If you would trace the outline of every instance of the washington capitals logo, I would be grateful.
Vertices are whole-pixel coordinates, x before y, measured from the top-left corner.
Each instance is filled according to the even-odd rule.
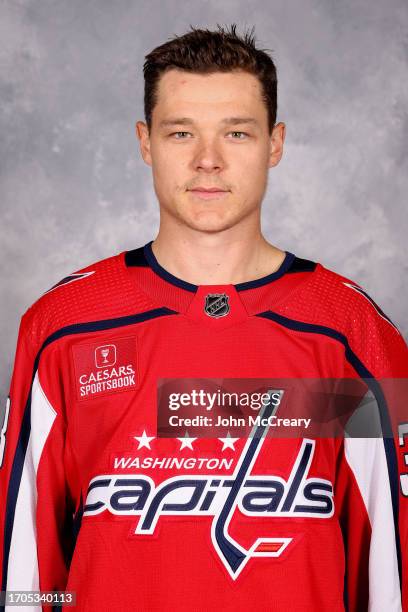
[[[207,315],[214,318],[217,318],[225,316],[230,312],[230,309],[228,301],[229,297],[227,294],[207,294],[206,297],[205,305],[204,309]]]
[[[298,517],[329,518],[334,514],[333,487],[331,481],[309,476],[309,470],[314,454],[315,440],[304,439],[287,480],[279,476],[252,474],[252,470],[264,442],[269,425],[254,426],[232,474],[227,476],[214,474],[182,475],[168,478],[156,486],[152,478],[144,474],[132,475],[99,475],[90,481],[83,516],[95,515],[107,511],[114,515],[138,516],[135,535],[153,535],[162,516],[212,516],[211,536],[214,547],[229,575],[235,580],[252,557],[279,557],[292,541],[292,537],[256,537],[249,549],[242,546],[229,532],[230,523],[236,510],[249,517]],[[259,412],[263,422],[267,422],[278,408],[271,401]]]

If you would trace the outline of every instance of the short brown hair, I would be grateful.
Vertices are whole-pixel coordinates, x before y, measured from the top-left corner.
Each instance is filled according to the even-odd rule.
[[[268,125],[270,134],[276,121],[277,105],[277,79],[276,68],[271,56],[264,50],[256,48],[255,43],[254,28],[241,36],[236,33],[236,24],[231,24],[230,29],[217,25],[218,30],[198,29],[190,25],[191,30],[180,36],[176,36],[153,50],[146,56],[143,68],[145,84],[144,99],[144,110],[146,123],[150,132],[152,119],[152,112],[157,101],[158,82],[163,73],[172,68],[176,68],[197,73],[229,72],[235,70],[242,70],[257,76],[262,86],[263,97],[268,113]]]

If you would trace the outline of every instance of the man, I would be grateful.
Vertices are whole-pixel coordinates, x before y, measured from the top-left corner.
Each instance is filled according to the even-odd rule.
[[[269,244],[261,234],[260,211],[269,169],[277,165],[283,154],[285,124],[276,122],[276,70],[270,55],[256,48],[252,35],[239,36],[235,27],[213,31],[195,29],[152,50],[145,62],[145,119],[136,125],[143,160],[151,166],[160,210],[160,229],[155,241],[83,268],[55,284],[22,316],[10,393],[1,436],[1,520],[2,590],[73,591],[77,610],[261,610],[400,611],[402,588],[406,604],[407,487],[408,427],[391,413],[392,393],[380,386],[381,379],[404,379],[408,371],[408,351],[401,334],[361,287],[319,265]],[[261,415],[250,436],[231,436],[230,427],[216,435],[195,435],[187,421],[173,435],[163,436],[162,397],[171,398],[173,414],[209,389],[230,390],[236,378],[258,390],[258,380],[350,380],[368,387],[380,406],[381,428],[393,430],[390,436],[360,439],[337,436],[269,436],[272,420],[279,412],[286,387],[270,388]]]

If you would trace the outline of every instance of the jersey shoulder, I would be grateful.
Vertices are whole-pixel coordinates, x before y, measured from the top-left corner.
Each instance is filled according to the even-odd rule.
[[[367,367],[385,372],[406,372],[408,365],[407,359],[408,355],[405,341],[397,327],[389,317],[360,284],[318,263],[314,271],[290,298],[280,305],[278,313],[290,319],[306,324],[307,331],[315,331],[341,340],[346,350],[350,349],[363,360]],[[402,366],[398,365],[399,359]]]
[[[322,304],[325,302],[327,313],[330,317],[334,316],[340,327],[342,327],[346,330],[356,325],[361,329],[361,325],[365,322],[368,327],[373,326],[379,326],[385,329],[390,329],[391,333],[400,335],[398,328],[368,292],[365,288],[355,281],[332,270],[320,264],[318,267],[318,272],[314,289]]]
[[[317,325],[330,325],[342,331],[346,331],[356,324],[360,326],[365,323],[369,325],[384,325],[393,329],[396,334],[400,333],[396,326],[369,294],[359,283],[332,270],[317,262],[313,273],[307,276],[307,281],[302,284],[297,291],[290,295],[290,299],[282,304],[281,310],[291,314]]]
[[[67,275],[54,284],[31,305],[22,316],[21,324],[25,332],[29,335],[34,346],[38,349],[49,336],[65,327],[79,323],[87,323],[121,317],[158,307],[128,273],[124,262],[125,252],[121,252],[83,267]]]

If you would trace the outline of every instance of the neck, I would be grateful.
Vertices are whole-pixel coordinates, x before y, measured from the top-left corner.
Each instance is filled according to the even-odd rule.
[[[249,232],[233,232],[234,228],[219,232],[201,232],[184,227],[179,231],[168,232],[165,227],[161,226],[158,234],[152,245],[153,252],[160,265],[173,275],[187,282],[197,285],[211,285],[236,284],[258,279],[274,272],[279,268],[285,257],[285,252],[267,242],[260,230]]]

